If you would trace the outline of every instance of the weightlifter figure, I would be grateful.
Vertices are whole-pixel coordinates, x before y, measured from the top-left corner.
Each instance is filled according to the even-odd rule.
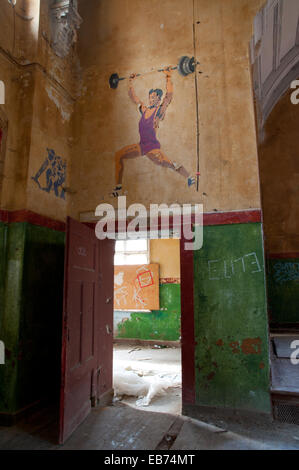
[[[139,110],[141,114],[141,118],[139,122],[140,143],[127,146],[115,153],[115,179],[116,185],[112,193],[114,197],[120,196],[122,189],[122,181],[124,166],[124,161],[128,159],[140,157],[144,155],[158,165],[173,169],[185,178],[189,187],[195,183],[195,178],[191,176],[183,166],[169,160],[161,150],[161,146],[156,136],[156,130],[159,126],[159,122],[163,120],[165,116],[167,108],[172,99],[173,93],[173,84],[171,78],[171,70],[168,68],[163,71],[166,76],[166,94],[161,104],[163,92],[161,89],[151,89],[149,92],[149,106],[146,106],[136,95],[134,91],[133,84],[136,74],[132,74],[129,79],[129,98],[137,105],[139,105]]]

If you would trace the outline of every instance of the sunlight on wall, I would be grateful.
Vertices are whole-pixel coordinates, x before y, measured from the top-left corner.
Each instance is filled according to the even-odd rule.
[[[40,17],[40,0],[27,0],[24,2],[26,18],[27,17],[32,19],[30,22],[31,32],[34,38],[38,38],[39,27]]]

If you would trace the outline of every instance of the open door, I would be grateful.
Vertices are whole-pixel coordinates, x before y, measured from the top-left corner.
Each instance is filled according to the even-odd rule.
[[[113,267],[114,241],[108,240],[101,241],[96,238],[95,230],[68,217],[66,232],[65,274],[64,287],[62,350],[60,410],[60,420],[59,443],[63,443],[85,418],[102,394],[112,390],[113,320]],[[105,266],[106,261],[108,269],[106,274]]]

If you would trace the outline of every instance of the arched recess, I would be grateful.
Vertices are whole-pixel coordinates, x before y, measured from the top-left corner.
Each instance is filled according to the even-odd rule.
[[[299,329],[299,252],[299,141],[298,137],[299,105],[292,104],[291,95],[294,90],[290,88],[293,81],[299,79],[299,0],[268,0],[264,7],[257,15],[254,22],[254,33],[251,43],[251,53],[254,99],[256,107],[259,165],[265,242],[265,251],[267,267],[268,305],[270,329]]]
[[[264,228],[265,242],[265,251],[267,263],[268,298],[271,327],[294,327],[299,328],[299,312],[298,308],[299,302],[299,133],[298,129],[299,115],[299,105],[293,105],[290,99],[291,91],[288,91],[275,106],[264,125],[264,137],[258,148]]]
[[[299,0],[269,0],[256,17],[254,24],[254,35],[251,42],[251,50],[254,94],[257,120],[259,165],[267,270],[268,304],[270,327],[273,331],[290,329],[292,331],[299,330],[299,165],[299,134],[298,130],[299,114],[299,105],[292,104],[291,99],[291,83],[299,78]]]
[[[254,22],[254,34],[250,44],[254,94],[256,105],[259,139],[263,139],[263,128],[266,121],[272,110],[289,88],[292,81],[297,79],[299,75],[299,4],[298,0],[268,0],[264,7],[256,16]]]
[[[294,90],[290,88],[293,81],[299,79],[299,0],[268,0],[267,4],[256,17],[254,27],[254,36],[251,43],[253,83],[256,111],[259,169],[264,236],[270,340],[271,392],[273,415],[278,420],[298,424],[299,383],[298,374],[291,361],[294,341],[299,340],[299,155],[299,105],[292,104],[291,97]]]
[[[4,112],[0,106],[0,209],[2,206],[2,191],[3,187],[4,171],[5,164],[6,150],[6,145],[8,130],[8,120],[5,113]]]

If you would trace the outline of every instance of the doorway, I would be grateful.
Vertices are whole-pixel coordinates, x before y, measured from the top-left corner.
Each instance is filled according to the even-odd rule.
[[[165,413],[180,414],[182,410],[181,337],[181,284],[180,261],[180,239],[175,239],[136,240],[116,241],[114,263],[114,311],[113,315],[114,325],[114,332],[113,381],[115,400],[140,409]]]

